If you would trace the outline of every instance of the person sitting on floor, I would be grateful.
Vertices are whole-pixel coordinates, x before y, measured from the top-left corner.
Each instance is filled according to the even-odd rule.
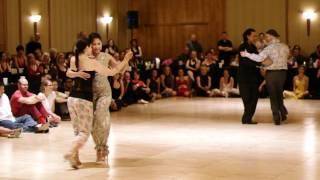
[[[177,92],[173,89],[175,89],[175,78],[173,74],[172,73],[170,66],[165,66],[163,70],[163,74],[160,76],[161,88],[161,93],[162,97],[172,97],[177,95]]]
[[[0,82],[0,126],[10,129],[16,129],[23,128],[23,131],[28,132],[39,132],[43,131],[48,130],[48,126],[46,125],[37,125],[37,124],[31,116],[26,114],[19,117],[15,118],[12,113],[10,103],[8,96],[4,93],[4,86],[2,82]]]
[[[229,69],[224,69],[223,74],[223,75],[220,79],[220,89],[216,89],[212,90],[212,92],[211,96],[219,96],[226,97],[235,96],[239,95],[239,90],[235,88],[234,87],[234,79],[230,74],[228,70]]]
[[[185,69],[179,69],[178,72],[178,76],[176,77],[177,95],[177,96],[190,97],[191,95],[190,83],[190,79],[189,76],[186,76],[184,70]]]
[[[196,75],[196,74],[200,67],[201,63],[202,62],[198,59],[197,55],[197,52],[194,50],[192,50],[190,55],[190,59],[188,59],[186,63],[186,67],[187,73],[190,78],[194,83]]]
[[[11,98],[11,102],[12,112],[14,116],[18,117],[27,114],[31,115],[39,124],[46,124],[49,114],[45,109],[41,102],[46,98],[43,94],[36,95],[28,91],[28,80],[23,77],[18,80],[18,90],[15,91]]]
[[[211,91],[211,78],[208,74],[208,67],[206,65],[202,65],[200,68],[200,74],[196,79],[196,92],[197,96],[206,97],[208,97],[210,95]]]
[[[45,98],[42,102],[42,104],[47,112],[49,113],[49,115],[48,119],[51,126],[56,127],[61,121],[61,117],[58,115],[54,113],[55,108],[56,94],[53,90],[53,85],[51,81],[47,79],[42,81],[39,95],[44,96],[45,96]]]
[[[140,73],[138,71],[134,71],[133,76],[132,85],[133,91],[135,95],[137,102],[141,104],[146,104],[150,101],[152,100],[152,96],[150,88],[147,87],[145,83],[141,80],[140,79]]]
[[[289,91],[285,90],[283,93],[285,98],[303,99],[304,98],[308,95],[309,95],[309,90],[308,92],[309,84],[309,77],[305,75],[305,68],[304,66],[300,66],[298,69],[298,75],[295,76],[293,80],[293,91]]]
[[[115,75],[114,75],[111,80],[110,82],[112,91],[112,98],[110,106],[110,111],[119,111],[123,105],[123,103],[122,99],[124,95],[124,86],[122,78],[120,73],[119,73]]]
[[[161,99],[160,88],[160,79],[158,75],[158,71],[157,69],[153,69],[151,73],[151,77],[147,79],[147,87],[150,88],[152,96],[155,99]]]

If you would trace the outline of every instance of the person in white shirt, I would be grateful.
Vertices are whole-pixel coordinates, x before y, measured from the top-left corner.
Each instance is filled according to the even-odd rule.
[[[56,97],[56,93],[53,90],[53,85],[51,81],[46,79],[42,81],[40,90],[42,91],[38,94],[41,94],[45,96],[44,100],[42,100],[42,104],[49,115],[48,119],[51,125],[51,126],[56,127],[61,121],[61,117],[58,115],[54,113]]]
[[[38,126],[36,121],[29,115],[25,115],[18,117],[17,118],[13,116],[11,109],[10,102],[8,96],[3,92],[5,91],[4,86],[2,82],[0,82],[0,126],[5,128],[12,129],[16,129],[23,128],[23,131],[28,132],[38,132],[46,130],[46,128],[41,126],[41,125]]]

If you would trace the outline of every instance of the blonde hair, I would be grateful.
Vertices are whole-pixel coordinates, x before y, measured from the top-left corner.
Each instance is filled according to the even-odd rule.
[[[48,86],[50,82],[51,83],[52,83],[51,80],[46,79],[41,81],[40,91],[43,92],[45,91],[45,86]]]

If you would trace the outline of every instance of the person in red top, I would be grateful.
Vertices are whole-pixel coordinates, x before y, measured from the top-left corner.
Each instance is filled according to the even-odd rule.
[[[28,83],[27,79],[23,78],[20,78],[18,82],[18,88],[12,96],[11,99],[12,114],[17,117],[27,114],[31,115],[33,118],[37,120],[39,124],[46,124],[47,122],[47,118],[49,118],[49,114],[48,113],[43,106],[41,102],[41,101],[45,99],[44,95],[42,94],[36,95],[28,91]]]

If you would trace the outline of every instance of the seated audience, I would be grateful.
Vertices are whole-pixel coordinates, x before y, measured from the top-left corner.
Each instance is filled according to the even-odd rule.
[[[212,92],[214,93],[211,95],[218,96],[227,97],[239,95],[239,90],[235,88],[234,87],[234,78],[231,76],[230,75],[228,70],[226,69],[224,69],[223,73],[223,77],[220,78],[220,89],[214,89]]]
[[[178,72],[178,76],[176,78],[176,82],[177,96],[190,97],[191,95],[190,84],[190,80],[188,76],[185,76],[184,69],[179,69]]]
[[[42,104],[45,109],[48,113],[49,114],[48,118],[47,118],[51,126],[56,127],[61,121],[61,117],[53,112],[55,112],[56,93],[53,90],[53,85],[51,81],[47,79],[46,79],[42,81],[41,86],[41,92],[38,94],[45,97],[43,101],[42,99]]]
[[[68,68],[66,64],[66,62],[65,55],[62,53],[58,53],[56,60],[55,66],[53,66],[53,75],[52,75],[55,80],[57,80],[59,88],[59,89],[63,89],[64,88],[64,84],[67,77],[66,74]]]
[[[213,48],[206,52],[206,55],[204,61],[203,60],[202,65],[206,65],[208,67],[208,71],[209,75],[211,78],[212,84],[212,88],[219,88],[219,83],[221,74],[218,61],[219,61],[214,49]]]
[[[208,70],[207,66],[203,65],[200,68],[200,74],[197,76],[196,81],[196,95],[199,96],[204,97],[208,97],[210,95],[211,91],[211,78],[208,74]]]
[[[26,68],[28,63],[27,64],[27,59],[24,48],[22,45],[18,45],[16,48],[16,53],[17,53],[14,59],[14,63],[16,68],[21,68],[25,69],[23,68]],[[23,73],[22,69],[21,69],[21,73],[19,70],[20,75],[21,74]]]
[[[123,101],[122,101],[124,94],[124,86],[122,78],[120,73],[117,74],[113,76],[111,81],[110,81],[112,92],[112,100],[110,106],[110,110],[112,111],[116,111],[120,110],[123,105]]]
[[[40,49],[36,49],[35,53],[34,54],[35,58],[39,63],[40,65],[42,62],[42,56],[43,54],[41,50]]]
[[[46,53],[43,53],[42,57],[42,61],[39,68],[40,68],[40,70],[41,74],[45,74],[49,73],[50,69],[50,64],[51,62],[49,53],[45,52]]]
[[[141,80],[140,79],[140,73],[138,71],[134,71],[133,75],[132,86],[133,91],[135,96],[136,101],[139,103],[145,104],[152,100],[152,96],[150,88],[147,87],[145,83]]]
[[[64,118],[68,118],[69,117],[69,113],[67,105],[68,93],[67,91],[66,93],[60,92],[58,90],[58,82],[56,80],[52,80],[53,91],[55,94],[56,96],[55,101],[56,105],[52,107],[57,107],[51,111],[53,112],[57,112],[57,113],[62,116],[62,120],[64,116]]]
[[[163,72],[164,73],[160,76],[161,88],[161,93],[162,97],[169,97],[176,96],[177,94],[177,92],[175,90],[175,78],[171,71],[171,70],[170,66],[165,66]]]
[[[107,53],[113,56],[117,53],[119,52],[119,50],[117,46],[115,45],[114,40],[110,39],[111,40],[108,40],[106,45],[104,47],[103,45],[102,51],[106,51],[104,52]]]
[[[193,82],[195,81],[195,77],[197,72],[199,69],[201,62],[197,57],[197,53],[194,49],[193,51],[191,51],[190,59],[188,59],[186,63],[186,67],[187,73],[190,78]]]
[[[131,79],[131,75],[129,71],[126,71],[124,74],[123,80],[124,86],[124,92],[123,101],[125,105],[129,105],[135,103],[135,99],[133,90],[132,85]]]
[[[291,91],[284,91],[284,97],[287,98],[302,99],[309,95],[309,90],[308,92],[309,84],[309,77],[305,75],[305,68],[304,66],[300,66],[298,69],[298,75],[295,76],[293,80],[293,92]]]
[[[8,96],[3,92],[5,91],[4,86],[2,82],[0,82],[0,126],[3,127],[10,129],[16,129],[23,128],[23,131],[28,132],[37,132],[44,131],[48,129],[47,125],[40,125],[38,126],[37,124],[31,116],[26,114],[18,117],[14,117],[11,110],[10,102]]]
[[[28,61],[27,74],[27,78],[30,84],[29,89],[31,92],[37,94],[39,92],[41,83],[41,74],[39,66],[39,63],[35,58],[33,54],[28,54],[27,57]]]
[[[178,75],[178,70],[181,69],[185,70],[186,66],[186,63],[190,56],[190,48],[187,46],[185,46],[184,51],[183,53],[176,57],[176,59],[174,60],[172,65],[171,66],[173,70],[174,75]]]
[[[297,65],[300,66],[305,65],[303,66],[308,66],[308,59],[301,54],[301,47],[299,45],[295,45],[292,50],[292,54],[293,62],[297,62]]]
[[[58,52],[57,49],[53,48],[52,47],[49,51],[50,58],[51,62],[50,63],[50,67],[55,65],[57,57]]]
[[[318,45],[317,45],[315,53],[314,51],[310,56],[310,60],[311,58],[314,63],[314,67],[318,69],[320,68],[320,44]]]
[[[11,99],[11,103],[12,111],[13,115],[17,117],[22,116],[26,114],[30,115],[40,124],[46,124],[47,122],[47,118],[49,114],[45,109],[41,102],[45,99],[44,95],[38,94],[40,95],[36,95],[28,91],[28,87],[29,85],[27,79],[26,79],[22,77],[22,78],[19,79],[18,84],[18,88],[12,96]]]
[[[152,96],[155,99],[159,99],[161,98],[160,87],[160,79],[158,75],[158,71],[157,69],[153,69],[151,73],[151,77],[147,79],[147,87],[150,88]]]
[[[136,39],[132,39],[130,42],[130,48],[133,53],[134,57],[134,60],[138,62],[142,60],[142,49],[140,45],[139,47],[138,40]]]
[[[10,77],[11,75],[11,69],[10,58],[9,58],[7,53],[3,52],[1,52],[0,55],[0,73],[1,77]]]

